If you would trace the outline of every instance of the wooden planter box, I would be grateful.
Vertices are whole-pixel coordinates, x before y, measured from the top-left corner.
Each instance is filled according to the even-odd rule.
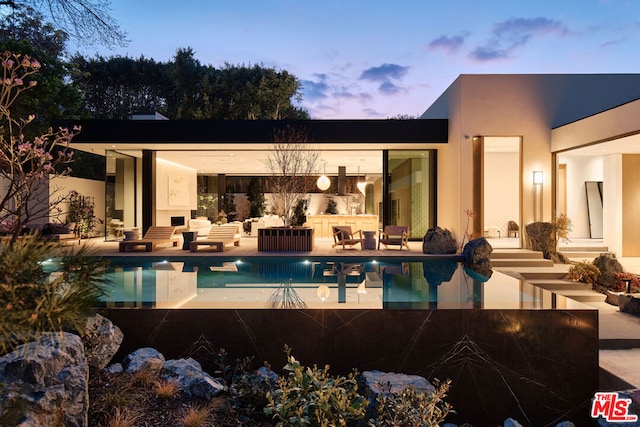
[[[312,228],[300,227],[274,227],[270,228],[264,228],[258,229],[258,251],[311,251],[313,248],[313,237],[314,231]]]

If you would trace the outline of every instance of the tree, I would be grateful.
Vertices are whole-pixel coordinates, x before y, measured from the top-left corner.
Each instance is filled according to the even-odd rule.
[[[135,112],[164,112],[166,108],[167,89],[170,85],[164,64],[142,57],[136,59],[127,57],[116,57],[106,58],[99,56],[89,60],[77,54],[73,59],[76,69],[72,76],[74,82],[84,95],[84,108],[93,119],[112,119],[127,120]]]
[[[128,42],[125,32],[121,30],[118,24],[110,15],[110,1],[106,0],[0,0],[0,6],[7,6],[9,11],[5,13],[5,19],[10,15],[28,8],[32,8],[46,15],[58,28],[81,44],[90,45],[96,42],[108,47],[126,46]]]
[[[252,177],[248,184],[247,193],[247,197],[250,203],[249,218],[263,217],[265,210],[265,203],[264,188],[262,179],[257,177]]]
[[[37,82],[33,77],[40,68],[40,63],[27,55],[5,52],[0,56],[3,72],[3,77],[0,87],[0,181],[5,189],[0,199],[0,226],[3,232],[11,235],[13,243],[23,230],[24,225],[31,221],[48,217],[52,214],[60,213],[59,206],[66,196],[56,195],[56,190],[50,191],[50,182],[57,177],[68,175],[69,168],[59,171],[61,166],[68,165],[72,160],[72,153],[68,148],[71,140],[80,129],[60,129],[56,131],[50,129],[42,135],[30,139],[25,136],[24,128],[33,121],[33,115],[26,118],[13,118],[11,108],[21,93],[36,86]]]
[[[32,114],[36,115],[28,130],[30,138],[46,131],[53,120],[79,118],[83,117],[82,110],[82,96],[79,90],[68,81],[74,67],[65,59],[67,35],[63,32],[54,28],[52,24],[45,22],[42,14],[30,8],[26,8],[13,14],[10,19],[0,22],[0,52],[9,51],[18,54],[27,55],[32,58],[37,58],[40,65],[37,75],[32,77],[38,81],[37,90],[26,92],[19,97],[12,106],[13,115],[17,117],[27,117]]]
[[[315,183],[315,175],[319,167],[320,159],[320,152],[312,147],[308,142],[308,136],[306,130],[297,128],[287,125],[284,129],[274,130],[274,139],[273,150],[269,152],[266,163],[267,169],[271,172],[270,185],[273,206],[277,214],[284,219],[286,225],[290,225],[296,208],[301,200],[305,199],[307,193],[313,190]]]
[[[190,48],[180,48],[171,62],[163,63],[141,57],[137,59],[116,57],[107,58],[99,57],[90,60],[77,56],[73,59],[79,69],[73,76],[73,80],[81,89],[84,94],[86,108],[94,118],[127,119],[136,111],[157,111],[171,119],[197,120],[216,119],[309,119],[307,111],[294,106],[293,101],[300,100],[300,81],[287,72],[255,65],[251,67],[226,65],[223,69],[201,64],[195,57],[194,51]]]

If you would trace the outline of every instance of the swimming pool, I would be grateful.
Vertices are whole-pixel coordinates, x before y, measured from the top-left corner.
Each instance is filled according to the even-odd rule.
[[[573,300],[561,297],[512,277],[496,272],[488,280],[475,274],[454,260],[441,258],[422,260],[411,258],[389,261],[370,258],[282,258],[249,257],[243,258],[199,257],[181,258],[124,257],[112,259],[107,275],[109,285],[108,294],[103,300],[105,307],[192,309],[219,309],[224,308],[247,309],[292,308],[328,309],[349,309],[436,308],[441,309],[490,308],[537,309],[570,308]]]
[[[159,349],[167,358],[193,357],[205,366],[217,349],[224,348],[231,357],[253,356],[258,363],[284,364],[283,345],[291,347],[296,358],[305,364],[328,364],[334,374],[347,374],[353,369],[408,373],[453,381],[448,400],[459,413],[447,420],[458,424],[469,421],[474,425],[499,425],[509,416],[531,425],[547,425],[566,418],[578,425],[589,425],[588,405],[598,386],[598,311],[496,271],[486,280],[451,259],[411,257],[399,259],[351,258],[233,258],[225,256],[160,258],[154,257],[114,257],[108,272],[111,287],[100,311],[125,333],[117,359],[138,348],[149,346]]]

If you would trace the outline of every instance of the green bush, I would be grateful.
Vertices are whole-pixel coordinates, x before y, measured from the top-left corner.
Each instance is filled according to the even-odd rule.
[[[93,314],[93,310],[100,296],[104,294],[105,286],[103,273],[106,262],[90,255],[86,248],[82,248],[74,255],[71,250],[65,250],[56,244],[44,242],[34,236],[26,236],[7,246],[0,246],[0,354],[4,354],[21,344],[36,339],[44,332],[60,332],[64,331],[83,332],[87,317]],[[48,271],[44,268],[54,256],[57,263],[55,271]]]
[[[394,426],[415,427],[432,427],[439,426],[445,419],[448,414],[454,412],[451,407],[444,399],[452,381],[441,382],[434,380],[435,390],[430,393],[419,392],[413,387],[407,387],[399,393],[387,394],[379,393],[376,399],[376,406],[377,418],[369,420],[369,426],[378,427]]]
[[[329,365],[320,370],[317,366],[304,368],[290,353],[290,348],[285,348],[288,362],[284,368],[288,375],[279,377],[276,390],[267,394],[268,405],[265,409],[265,413],[277,421],[277,426],[344,426],[353,425],[364,416],[368,401],[357,392],[357,372],[353,372],[346,377],[339,376],[333,377],[329,375]]]

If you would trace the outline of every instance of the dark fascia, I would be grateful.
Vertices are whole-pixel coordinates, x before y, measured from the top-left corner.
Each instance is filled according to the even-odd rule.
[[[275,131],[288,127],[307,132],[309,142],[323,143],[448,143],[448,119],[423,119],[401,120],[390,119],[388,120],[93,120],[61,121],[54,124],[54,128],[80,126],[82,131],[74,138],[74,142],[81,143],[181,143],[272,143]]]

